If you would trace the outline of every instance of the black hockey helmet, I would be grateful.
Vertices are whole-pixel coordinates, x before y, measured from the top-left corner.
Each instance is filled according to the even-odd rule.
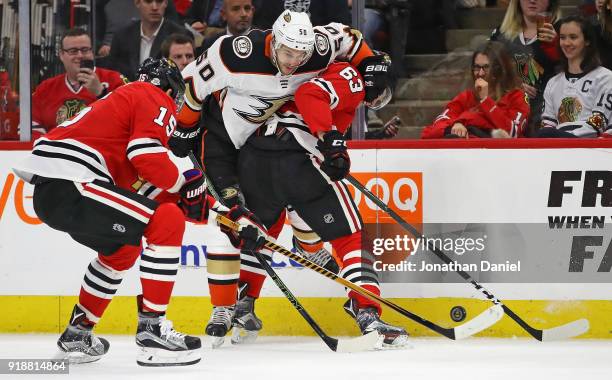
[[[177,106],[177,113],[181,109],[184,102],[184,97],[186,86],[180,71],[176,64],[171,60],[164,58],[159,59],[147,58],[140,66],[137,71],[139,81],[143,81],[151,83],[164,91],[171,90],[171,96],[174,100]]]

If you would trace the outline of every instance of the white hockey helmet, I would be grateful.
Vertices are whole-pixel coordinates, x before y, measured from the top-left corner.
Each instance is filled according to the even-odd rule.
[[[306,52],[305,56],[302,60],[301,65],[308,61],[314,51],[315,41],[314,30],[308,14],[303,12],[297,12],[289,10],[285,10],[277,19],[273,24],[272,33],[272,59],[274,64],[278,67],[277,58],[277,51],[282,45],[292,49]]]

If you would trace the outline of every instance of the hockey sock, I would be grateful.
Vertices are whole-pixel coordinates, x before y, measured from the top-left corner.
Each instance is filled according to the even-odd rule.
[[[247,295],[254,298],[258,298],[266,278],[266,273],[255,256],[251,253],[247,252],[242,252],[241,255],[240,278],[240,283],[248,283]],[[284,224],[286,216],[285,212],[283,212],[275,224],[268,229],[268,235],[275,239],[279,236]],[[267,249],[262,249],[260,253],[270,262],[273,252]]]
[[[308,253],[316,253],[322,248],[324,243],[321,239],[299,216],[295,210],[288,208],[287,217],[292,227],[294,239],[294,244],[298,244],[302,250]]]
[[[380,295],[380,289],[377,274],[373,268],[373,260],[371,256],[368,252],[361,249],[361,230],[352,234],[332,240],[331,244],[342,263],[342,269],[339,276],[357,285],[361,286],[377,295]],[[358,308],[375,307],[380,315],[382,311],[379,304],[353,291],[348,291],[348,297],[356,300],[358,304]]]
[[[230,306],[236,303],[241,261],[240,253],[232,247],[228,247],[227,253],[216,253],[208,251],[206,256],[207,268],[207,276],[212,306]]]
[[[143,311],[149,311],[161,313],[166,311],[171,295],[180,260],[181,245],[185,228],[184,214],[174,203],[163,203],[157,208],[143,234],[147,240],[147,246],[143,251],[141,258],[140,273],[142,288],[142,295]]]
[[[115,294],[125,275],[135,262],[139,255],[141,248],[137,246],[123,246],[110,256],[98,255],[89,265],[85,274],[81,288],[79,298],[79,306],[85,313],[87,321],[91,324],[97,323]]]

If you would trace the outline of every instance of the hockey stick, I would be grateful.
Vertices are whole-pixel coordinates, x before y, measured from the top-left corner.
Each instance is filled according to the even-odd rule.
[[[380,337],[378,333],[374,331],[362,336],[350,339],[344,339],[340,340],[327,335],[305,309],[269,264],[260,252],[255,251],[251,251],[265,270],[292,305],[323,341],[333,352],[355,352],[368,350],[376,347],[379,341]],[[194,155],[190,151],[189,157],[196,168],[200,169],[207,184],[207,188],[210,193],[219,203],[223,204],[222,200],[214,188],[211,182]]]
[[[462,270],[455,270],[459,275],[487,297],[494,305],[502,307],[504,312],[525,330],[536,339],[540,341],[546,341],[559,340],[574,337],[582,334],[588,331],[590,322],[586,319],[580,319],[557,327],[546,329],[537,329],[531,326],[524,320],[516,314],[507,306],[490,292],[477,282],[466,272]],[[363,194],[389,215],[406,230],[415,236],[420,234],[413,226],[409,224],[364,186],[359,181],[349,174],[345,179]],[[448,264],[453,262],[445,253],[438,249],[428,240],[427,243],[428,249],[436,255],[439,259]]]
[[[444,328],[413,313],[375,294],[370,291],[343,278],[338,276],[332,272],[296,254],[269,240],[266,240],[265,247],[281,254],[356,292],[370,299],[381,303],[389,307],[397,312],[422,325],[450,339],[457,340],[462,339],[477,333],[497,322],[503,315],[502,308],[498,305],[491,307],[469,321],[454,328]],[[222,215],[217,215],[217,221],[222,224],[237,231],[242,227],[239,224],[230,220]]]

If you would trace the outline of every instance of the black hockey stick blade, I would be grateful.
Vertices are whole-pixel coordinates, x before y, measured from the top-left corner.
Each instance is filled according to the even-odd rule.
[[[264,269],[283,293],[293,306],[313,329],[330,349],[335,352],[354,352],[370,350],[375,348],[379,343],[381,336],[376,332],[371,332],[365,335],[347,340],[341,340],[328,336],[304,308],[299,301],[288,288],[282,280],[269,264],[260,252],[252,251],[255,256]]]
[[[452,340],[462,339],[477,333],[496,323],[503,315],[503,311],[500,305],[495,305],[486,310],[476,317],[465,323],[454,328],[445,328],[423,318],[381,297],[362,287],[351,282],[304,258],[269,240],[266,240],[265,247],[273,251],[277,252],[326,277],[374,301],[379,302],[387,306],[406,317]],[[240,225],[219,214],[216,219],[218,223],[222,224],[235,230],[239,230]]]
[[[470,274],[459,269],[455,271],[465,280],[470,283],[496,305],[501,305],[505,313],[526,331],[536,339],[540,341],[547,341],[565,339],[584,334],[589,328],[589,324],[588,320],[584,319],[577,320],[564,325],[542,330],[535,328],[531,326],[490,292],[472,278]],[[359,181],[349,174],[345,179],[363,194],[396,221],[400,225],[409,232],[415,236],[419,235],[417,230],[403,219],[363,185]],[[452,261],[446,254],[428,242],[426,247],[442,261],[446,263],[451,263]]]

